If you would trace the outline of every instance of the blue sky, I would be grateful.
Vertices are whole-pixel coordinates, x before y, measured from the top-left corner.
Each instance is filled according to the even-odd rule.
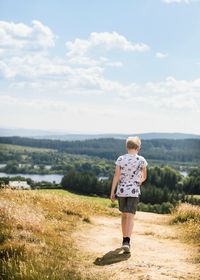
[[[59,130],[71,132],[97,132],[136,133],[157,131],[158,132],[184,132],[200,134],[200,128],[198,124],[200,117],[200,59],[199,55],[200,43],[199,31],[200,25],[199,11],[200,7],[200,0],[184,0],[96,1],[37,1],[18,1],[0,0],[0,127],[16,127]]]

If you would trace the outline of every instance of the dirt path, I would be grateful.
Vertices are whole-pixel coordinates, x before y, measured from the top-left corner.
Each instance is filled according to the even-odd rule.
[[[169,226],[166,222],[168,218],[167,215],[162,215],[151,213],[140,212],[138,211],[135,216],[134,229],[131,240],[131,254],[124,254],[120,248],[121,244],[121,232],[120,217],[92,216],[92,223],[83,226],[80,231],[75,233],[77,245],[85,257],[81,260],[80,271],[86,275],[93,275],[94,277],[98,275],[97,279],[102,279],[119,280],[123,279],[130,280],[171,280],[175,279],[200,280],[199,265],[195,264],[193,257],[195,248],[181,242],[177,238],[176,226]]]

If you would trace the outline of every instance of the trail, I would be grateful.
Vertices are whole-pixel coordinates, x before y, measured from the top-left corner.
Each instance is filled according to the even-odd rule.
[[[82,226],[79,231],[74,234],[78,249],[84,257],[80,263],[80,270],[84,276],[91,275],[100,279],[121,280],[123,279],[130,280],[175,280],[179,279],[196,280],[200,279],[200,266],[195,262],[193,257],[197,249],[190,244],[186,244],[177,239],[177,226],[172,226],[167,224],[168,216],[151,213],[141,212],[137,211],[134,220],[134,227],[131,239],[131,254],[123,254],[123,251],[120,249],[122,236],[121,231],[120,217],[96,216],[91,216],[92,223]]]

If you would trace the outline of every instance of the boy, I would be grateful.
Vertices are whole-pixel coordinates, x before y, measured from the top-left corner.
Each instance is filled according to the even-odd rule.
[[[139,137],[128,137],[126,141],[126,148],[128,153],[123,155],[119,156],[115,162],[116,165],[115,172],[112,183],[111,193],[110,198],[113,202],[117,195],[119,209],[122,213],[121,214],[121,223],[123,238],[122,247],[125,252],[130,252],[130,239],[133,227],[133,222],[134,214],[136,213],[137,205],[139,201],[140,189],[140,185],[146,180],[147,176],[147,162],[143,156],[137,155],[141,147],[141,141]],[[115,196],[115,189],[117,185],[117,190]]]

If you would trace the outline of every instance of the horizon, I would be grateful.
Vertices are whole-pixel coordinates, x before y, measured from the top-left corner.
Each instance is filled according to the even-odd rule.
[[[163,131],[159,132],[153,131],[145,132],[141,132],[131,133],[127,132],[123,133],[119,132],[96,132],[78,131],[66,131],[58,129],[41,129],[33,128],[15,127],[6,127],[0,126],[0,131],[1,129],[10,130],[28,130],[46,132],[53,133],[57,133],[61,135],[68,134],[93,135],[98,135],[98,134],[102,135],[106,134],[127,135],[132,135],[151,134],[182,134],[189,135],[200,136],[200,134],[193,133],[187,132],[169,132]],[[1,134],[0,136],[1,138]]]
[[[117,3],[113,0],[108,2],[104,0],[92,2],[88,0],[83,2],[79,0],[72,1],[30,1],[20,0],[16,2],[9,0],[1,0],[0,6],[0,126],[14,126],[18,129],[53,130],[75,133],[105,134],[109,133],[132,134],[153,133],[183,133],[200,135],[199,121],[200,117],[200,78],[199,71],[200,63],[199,54],[200,40],[199,36],[200,20],[199,13],[200,1],[192,0],[183,0],[127,1]]]

